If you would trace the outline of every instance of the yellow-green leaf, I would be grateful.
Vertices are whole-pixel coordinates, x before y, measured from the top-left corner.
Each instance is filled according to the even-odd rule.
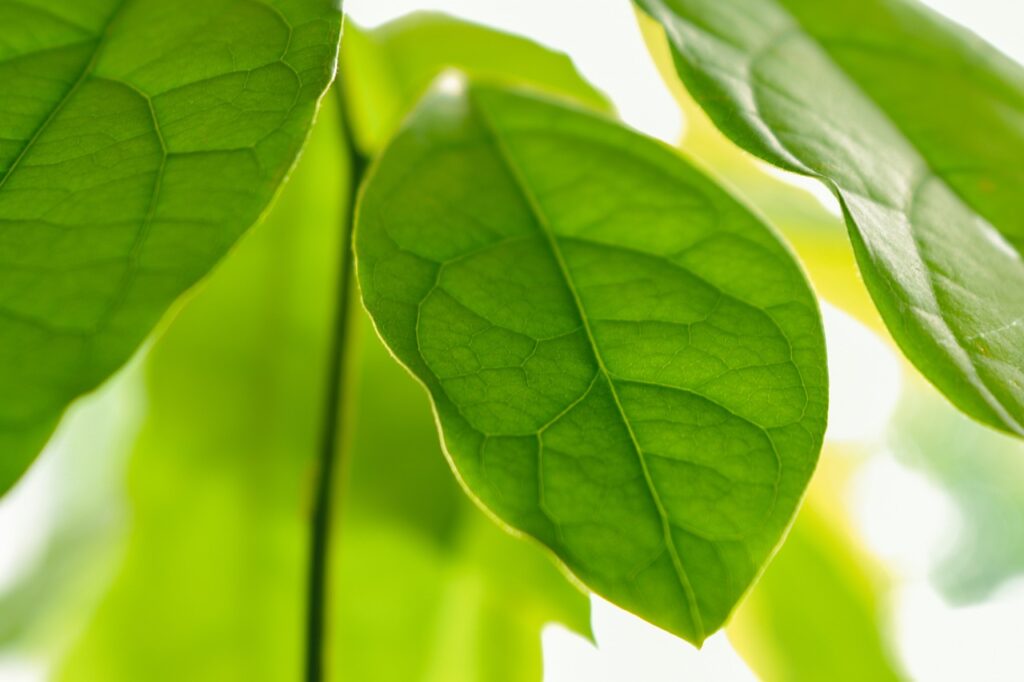
[[[825,425],[827,381],[820,317],[805,278],[777,236],[727,193],[667,148],[604,119],[514,91],[475,86],[430,95],[383,154],[365,189],[357,214],[357,270],[365,304],[387,345],[429,389],[453,464],[469,490],[502,520],[548,545],[591,589],[696,644],[720,626],[783,536],[814,468]]]

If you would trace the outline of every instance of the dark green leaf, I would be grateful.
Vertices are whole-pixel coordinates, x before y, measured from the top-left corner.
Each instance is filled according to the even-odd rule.
[[[818,0],[751,0],[737,4],[718,0],[636,0],[638,4],[663,25],[674,50],[678,74],[723,131],[748,151],[784,168],[822,179],[834,190],[845,211],[859,265],[876,304],[898,344],[921,371],[964,412],[994,427],[1024,436],[1024,213],[1021,209],[1024,182],[1024,70],[990,46],[916,2],[897,0],[822,2]]]
[[[335,65],[340,17],[333,0],[187,0],[171,3],[124,0],[0,0],[0,341],[0,493],[9,487],[40,449],[69,401],[99,384],[130,356],[173,301],[206,273],[265,208],[296,157]]]
[[[603,119],[509,91],[476,87],[456,93],[432,93],[379,160],[359,207],[356,241],[358,273],[366,305],[387,345],[429,389],[453,463],[468,489],[509,525],[540,539],[597,593],[698,644],[720,626],[782,537],[812,473],[824,430],[827,397],[824,349],[818,311],[804,277],[776,236],[736,201],[668,149]]]

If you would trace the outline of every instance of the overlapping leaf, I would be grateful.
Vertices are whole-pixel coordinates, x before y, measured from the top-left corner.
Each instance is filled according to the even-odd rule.
[[[69,401],[100,383],[129,357],[171,303],[208,271],[266,206],[296,157],[335,65],[340,19],[334,0],[189,0],[167,3],[145,0],[0,0],[0,437],[0,493],[12,484],[39,450]]]
[[[895,0],[826,3],[815,0],[751,0],[737,4],[712,0],[636,0],[663,27],[674,49],[678,74],[722,130],[742,147],[784,168],[823,179],[834,190],[847,214],[852,242],[867,285],[892,334],[915,365],[961,409],[985,423],[1022,436],[1024,430],[1024,214],[1021,210],[1024,182],[1024,70],[990,46],[917,3]]]
[[[329,107],[296,171],[270,216],[188,304],[166,334],[154,344],[146,364],[150,409],[132,457],[128,486],[131,523],[122,565],[84,629],[60,603],[53,619],[75,637],[71,653],[54,667],[58,680],[249,682],[299,679],[301,672],[309,507],[332,297],[343,192],[331,191],[344,184],[336,122]],[[348,479],[338,499],[328,612],[329,680],[479,682],[540,680],[540,625],[553,620],[587,633],[588,602],[538,546],[505,535],[469,503],[450,475],[437,444],[427,401],[410,376],[396,365],[361,315],[353,324],[352,353],[362,350],[360,365],[350,373]],[[42,593],[53,594],[67,581],[50,578]]]
[[[475,86],[456,93],[434,92],[385,151],[365,190],[359,209],[356,240],[358,273],[365,304],[391,351],[425,383],[433,399],[452,460],[466,486],[504,521],[542,541],[597,593],[698,644],[720,626],[782,537],[814,468],[823,433],[827,399],[824,351],[817,308],[801,272],[775,235],[725,192],[669,150],[605,120],[511,91]]]

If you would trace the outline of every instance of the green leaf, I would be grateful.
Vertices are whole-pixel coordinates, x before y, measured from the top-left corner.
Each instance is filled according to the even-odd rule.
[[[451,460],[468,489],[500,519],[546,544],[593,590],[656,624],[698,644],[720,626],[780,540],[792,517],[817,459],[826,417],[826,368],[819,314],[804,277],[776,236],[734,199],[668,149],[603,119],[511,91],[475,86],[456,93],[439,90],[429,96],[384,153],[370,177],[358,210],[356,241],[358,274],[366,307],[390,350],[425,384],[434,403]]]
[[[679,76],[721,129],[739,145],[778,166],[823,180],[835,193],[844,209],[860,269],[886,324],[908,357],[962,411],[991,426],[1024,436],[1024,280],[1024,213],[1020,209],[1024,178],[1024,69],[978,38],[917,3],[892,0],[828,3],[811,0],[756,0],[727,4],[716,0],[636,0],[663,27],[674,50]]]
[[[334,0],[188,0],[172,3],[120,0],[0,0],[0,234],[0,494],[12,485],[44,443],[69,401],[95,387],[127,360],[174,300],[207,272],[266,207],[297,156],[335,64],[340,18]]]
[[[417,12],[372,30],[364,30],[350,22],[345,26],[345,39],[342,44],[340,69],[353,113],[353,122],[359,142],[365,151],[375,154],[381,150],[436,77],[447,69],[458,69],[474,78],[524,84],[573,99],[598,111],[612,111],[609,101],[578,74],[569,58],[524,38],[453,18],[439,13]]]
[[[885,638],[885,611],[884,592],[866,557],[850,540],[857,535],[854,530],[829,518],[823,512],[827,505],[833,506],[837,495],[813,497],[804,504],[785,543],[740,608],[728,630],[730,639],[751,667],[765,680],[828,680],[835,682],[891,681],[905,679]]]

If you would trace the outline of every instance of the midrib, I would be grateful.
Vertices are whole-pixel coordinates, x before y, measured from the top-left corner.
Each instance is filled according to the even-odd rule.
[[[470,92],[467,96],[497,154],[502,161],[525,203],[530,208],[539,231],[544,235],[559,268],[562,278],[571,294],[599,370],[607,382],[620,417],[627,431],[641,467],[646,484],[661,521],[665,542],[678,580],[687,598],[688,608],[695,630],[695,634],[699,640],[705,639],[705,629],[694,590],[686,572],[671,532],[671,522],[651,475],[647,462],[630,421],[624,409],[615,384],[599,350],[587,315],[556,237],[550,225],[545,212],[526,182],[519,168],[488,115]]]
[[[104,22],[94,40],[95,44],[89,59],[73,83],[58,100],[48,114],[26,142],[0,180],[1,190],[38,140],[92,73],[106,40],[117,17],[130,0],[120,0]]]

